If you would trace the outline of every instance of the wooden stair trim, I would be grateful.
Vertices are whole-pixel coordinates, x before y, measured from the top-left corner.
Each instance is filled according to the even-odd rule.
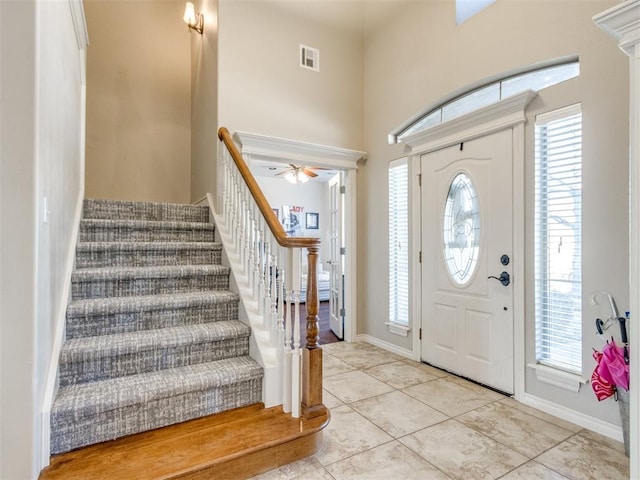
[[[52,457],[50,466],[43,470],[40,476],[40,480],[63,479],[126,479],[231,478],[235,479],[246,478],[314,454],[321,447],[322,429],[328,424],[329,414],[311,419],[294,419],[282,412],[281,406],[264,409],[262,404],[255,404],[226,412],[101,443]]]
[[[305,458],[317,453],[322,448],[322,430],[312,434],[298,438],[289,442],[257,451],[242,457],[241,461],[229,461],[195,472],[191,472],[182,476],[172,477],[166,480],[244,480]]]

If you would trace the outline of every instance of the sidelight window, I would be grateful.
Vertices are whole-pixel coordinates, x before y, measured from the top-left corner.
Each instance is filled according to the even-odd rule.
[[[408,326],[409,320],[409,270],[408,266],[409,256],[409,222],[408,195],[409,191],[408,178],[408,166],[406,158],[391,162],[389,169],[389,297],[389,324],[392,328],[395,325]]]
[[[537,362],[546,365],[570,372],[580,374],[582,370],[582,307],[581,260],[582,156],[582,118],[580,104],[537,116],[535,128],[535,290],[536,354]]]

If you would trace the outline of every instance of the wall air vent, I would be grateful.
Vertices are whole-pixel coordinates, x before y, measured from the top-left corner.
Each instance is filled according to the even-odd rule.
[[[301,67],[316,71],[319,71],[319,50],[304,45],[300,45],[300,65]]]

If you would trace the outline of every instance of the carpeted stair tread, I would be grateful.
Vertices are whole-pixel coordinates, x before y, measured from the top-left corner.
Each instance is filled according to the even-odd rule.
[[[93,268],[107,266],[140,266],[190,264],[219,264],[221,259],[222,244],[212,242],[138,242],[128,241],[118,242],[82,242],[77,245],[76,252],[76,268]]]
[[[171,294],[84,299],[73,301],[67,306],[66,339],[90,336],[129,332],[159,328],[238,319],[239,295],[226,289],[200,292],[187,292]]]
[[[75,270],[72,275],[72,299],[143,295],[173,293],[191,291],[202,291],[220,289],[228,289],[229,267],[218,265],[171,265],[169,266],[137,267],[113,267],[87,268]]]
[[[231,320],[194,325],[147,330],[109,335],[71,339],[65,342],[60,353],[60,384],[65,385],[95,381],[121,376],[212,361],[239,355],[248,355],[248,340],[251,328],[237,320]]]
[[[263,368],[248,356],[239,357],[194,365],[60,388],[51,412],[51,453],[59,453],[93,443],[101,442],[132,434],[255,403],[261,401]]]
[[[155,221],[173,220],[195,222],[209,222],[209,211],[207,206],[199,206],[169,203],[149,202],[140,202],[116,200],[85,199],[83,206],[83,218],[110,218],[133,219],[143,219]]]
[[[197,230],[214,230],[214,224],[198,222],[170,221],[136,220],[132,219],[82,219],[80,225],[87,227],[109,227],[134,228],[146,228],[159,230],[185,228]]]
[[[127,266],[115,267],[108,267],[88,268],[75,270],[72,274],[72,281],[88,281],[94,279],[100,279],[111,278],[116,279],[147,278],[157,278],[180,277],[192,275],[223,274],[229,274],[229,267],[218,265],[185,265],[183,266],[166,266],[132,267]]]
[[[167,308],[185,308],[193,306],[199,306],[229,302],[236,302],[240,299],[238,294],[230,291],[222,290],[203,292],[186,292],[173,294],[157,295],[81,299],[70,302],[67,309],[67,318],[78,317],[93,314],[99,315],[109,313],[125,313],[141,310],[161,310]]]
[[[79,242],[141,241],[139,242],[158,241],[210,242],[214,241],[214,224],[198,222],[166,221],[133,220],[121,219],[84,219],[80,221]]]
[[[61,363],[66,363],[85,356],[98,357],[113,357],[166,347],[180,346],[209,341],[226,339],[246,336],[250,335],[250,328],[242,322],[236,321],[213,322],[206,324],[165,328],[135,332],[71,339],[65,342],[61,349],[60,358]]]
[[[118,408],[147,403],[160,398],[176,396],[193,390],[206,389],[253,378],[260,378],[263,374],[262,367],[248,356],[233,358],[128,376],[81,384],[67,386],[60,388],[52,409],[52,415],[58,415],[64,412],[72,412],[75,418],[109,411]]]
[[[77,252],[112,251],[146,250],[161,251],[196,250],[222,250],[222,244],[213,242],[124,242],[80,242],[77,247]]]

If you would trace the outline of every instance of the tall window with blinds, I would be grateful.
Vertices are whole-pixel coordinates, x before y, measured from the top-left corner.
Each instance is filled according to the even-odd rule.
[[[581,272],[582,145],[582,117],[580,104],[536,116],[535,135],[535,307],[536,329],[536,357],[538,363],[580,375],[582,369],[582,295]]]
[[[408,166],[406,158],[391,162],[389,168],[389,312],[389,324],[393,332],[393,325],[402,326],[408,326],[409,320],[409,284],[408,251],[409,229],[408,220],[409,216],[408,201]]]

